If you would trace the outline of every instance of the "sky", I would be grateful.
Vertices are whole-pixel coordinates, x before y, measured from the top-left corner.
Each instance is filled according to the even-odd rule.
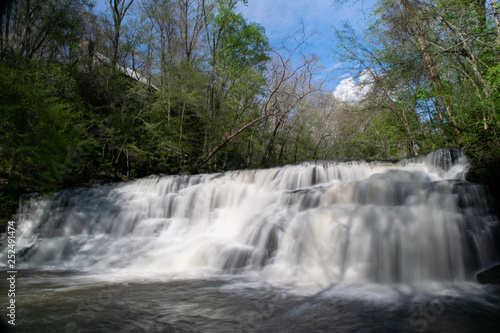
[[[320,64],[324,69],[321,75],[321,79],[329,79],[326,88],[332,91],[338,97],[346,95],[351,88],[355,89],[356,81],[342,68],[342,64],[333,58],[332,52],[335,48],[335,39],[333,27],[340,29],[344,21],[349,21],[352,26],[360,31],[364,28],[371,12],[370,9],[378,0],[343,0],[344,4],[340,6],[333,5],[335,0],[249,0],[247,5],[240,4],[238,9],[249,22],[255,22],[261,24],[264,28],[272,46],[279,47],[285,37],[301,29],[300,20],[305,24],[306,34],[314,34],[308,41],[307,53],[315,53],[320,59]],[[97,11],[105,11],[108,5],[106,0],[95,0]]]
[[[300,20],[304,22],[306,29],[306,33],[317,33],[309,39],[308,52],[313,53],[320,57],[320,63],[324,68],[322,77],[331,79],[327,84],[327,88],[333,91],[338,88],[337,93],[345,95],[350,88],[355,86],[356,82],[349,74],[342,69],[342,64],[335,60],[332,54],[336,44],[333,26],[340,29],[344,21],[349,21],[354,28],[361,31],[365,26],[370,14],[370,9],[377,0],[347,0],[342,6],[335,6],[331,0],[249,0],[247,6],[242,5],[238,6],[241,12],[248,21],[261,24],[264,28],[272,46],[279,46],[284,37],[300,29]]]

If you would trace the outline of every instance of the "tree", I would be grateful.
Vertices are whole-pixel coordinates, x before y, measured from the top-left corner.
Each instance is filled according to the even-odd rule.
[[[112,42],[113,49],[113,53],[112,60],[114,65],[118,64],[120,39],[122,27],[122,23],[128,11],[132,5],[134,0],[109,0],[109,6],[112,13],[113,25],[114,32]]]
[[[396,118],[382,118],[374,123],[378,138],[384,138],[389,130],[403,140],[411,143],[421,153],[443,146],[462,146],[474,163],[469,175],[470,180],[495,184],[492,188],[498,197],[500,180],[496,171],[500,155],[500,143],[498,135],[500,130],[498,80],[498,64],[500,60],[498,7],[496,1],[472,0],[453,1],[449,0],[387,0],[377,2],[376,19],[360,40],[346,30],[339,33],[339,40],[343,43],[344,59],[354,61],[359,65],[360,71],[370,70],[374,78],[371,91],[379,93],[369,104],[380,116],[385,107]],[[402,125],[406,132],[403,136],[394,130]],[[394,148],[393,140],[384,141]]]
[[[78,44],[84,33],[84,28],[91,5],[88,0],[20,0],[7,3],[2,12],[0,23],[1,41],[0,50],[4,55],[8,52],[30,59],[72,62],[76,60]]]
[[[362,70],[369,70],[374,78],[373,87],[386,100],[377,109],[387,107],[404,127],[414,154],[417,147],[424,152],[442,145],[454,146],[469,143],[469,135],[476,136],[477,125],[481,124],[482,130],[490,131],[495,136],[498,128],[495,103],[491,101],[492,92],[487,79],[487,74],[498,55],[496,48],[496,28],[488,23],[494,21],[485,19],[488,15],[484,1],[452,1],[444,0],[426,1],[389,0],[379,2],[376,12],[377,19],[367,32],[362,40],[356,39],[348,28],[338,34],[344,46],[344,56],[361,64]],[[379,98],[373,101],[383,101]],[[396,43],[399,47],[393,48]]]
[[[18,203],[20,194],[33,191],[46,192],[56,189],[71,178],[74,165],[73,153],[82,139],[79,124],[82,108],[75,94],[75,83],[61,65],[40,65],[33,61],[25,61],[17,58],[5,60],[0,64],[0,151],[0,195],[2,202],[1,218],[9,218],[8,214]]]
[[[259,104],[259,113],[252,119],[241,125],[223,138],[219,144],[206,155],[201,161],[200,166],[207,164],[213,158],[215,154],[248,129],[270,119],[275,121],[275,129],[273,136],[277,136],[277,129],[281,126],[281,122],[310,94],[321,89],[321,82],[315,84],[312,79],[315,71],[317,71],[317,60],[314,56],[308,55],[300,55],[301,48],[306,44],[307,39],[303,34],[299,39],[294,41],[296,44],[291,47],[284,44],[280,50],[275,51],[271,51],[271,60],[267,63],[266,76],[267,87]],[[296,65],[294,63],[298,57],[300,62]],[[271,141],[268,146],[273,144]]]
[[[258,95],[263,91],[265,83],[264,76],[265,65],[269,58],[267,53],[269,45],[262,26],[246,22],[242,15],[234,12],[237,1],[222,0],[211,4],[203,2],[206,39],[209,52],[209,83],[208,90],[205,139],[205,153],[207,153],[229,133],[249,120],[255,115],[257,109]]]

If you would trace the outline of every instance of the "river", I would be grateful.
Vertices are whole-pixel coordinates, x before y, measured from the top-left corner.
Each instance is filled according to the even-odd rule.
[[[32,196],[23,200],[16,218],[16,332],[404,332],[497,332],[500,325],[500,290],[496,285],[485,286],[475,282],[475,273],[500,261],[499,222],[489,206],[487,190],[482,186],[464,181],[469,164],[466,157],[458,149],[443,149],[430,154],[397,162],[371,161],[313,161],[266,170],[248,170],[192,176],[153,176],[129,182],[65,190],[50,196]],[[2,290],[8,290],[8,281],[3,279]]]

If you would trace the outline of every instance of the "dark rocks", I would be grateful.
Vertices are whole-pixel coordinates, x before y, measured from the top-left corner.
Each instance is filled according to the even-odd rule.
[[[476,275],[477,280],[482,284],[489,284],[493,283],[500,284],[500,264],[498,264],[478,273]]]

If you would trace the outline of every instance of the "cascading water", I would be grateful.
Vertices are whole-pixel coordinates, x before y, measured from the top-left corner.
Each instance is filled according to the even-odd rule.
[[[60,191],[51,196],[24,198],[15,220],[16,280],[0,279],[0,290],[15,290],[15,315],[17,332],[308,332],[440,332],[497,332],[500,324],[500,287],[476,283],[473,274],[500,261],[499,220],[492,214],[484,187],[463,180],[469,164],[459,149],[442,149],[428,155],[405,159],[397,163],[368,161],[315,161],[264,170],[247,170],[207,175],[150,177],[130,182]],[[4,311],[10,303],[0,302]]]
[[[33,197],[23,202],[18,215],[17,245],[19,268],[69,269],[96,272],[118,271],[133,274],[151,274],[191,278],[232,274],[248,275],[276,285],[309,286],[324,287],[339,283],[416,283],[428,281],[471,281],[476,271],[499,261],[497,238],[499,223],[488,207],[485,188],[463,180],[469,164],[460,150],[443,149],[427,155],[403,160],[397,163],[356,161],[315,161],[264,170],[246,170],[216,174],[189,176],[155,176],[130,182],[62,191],[50,197]]]

